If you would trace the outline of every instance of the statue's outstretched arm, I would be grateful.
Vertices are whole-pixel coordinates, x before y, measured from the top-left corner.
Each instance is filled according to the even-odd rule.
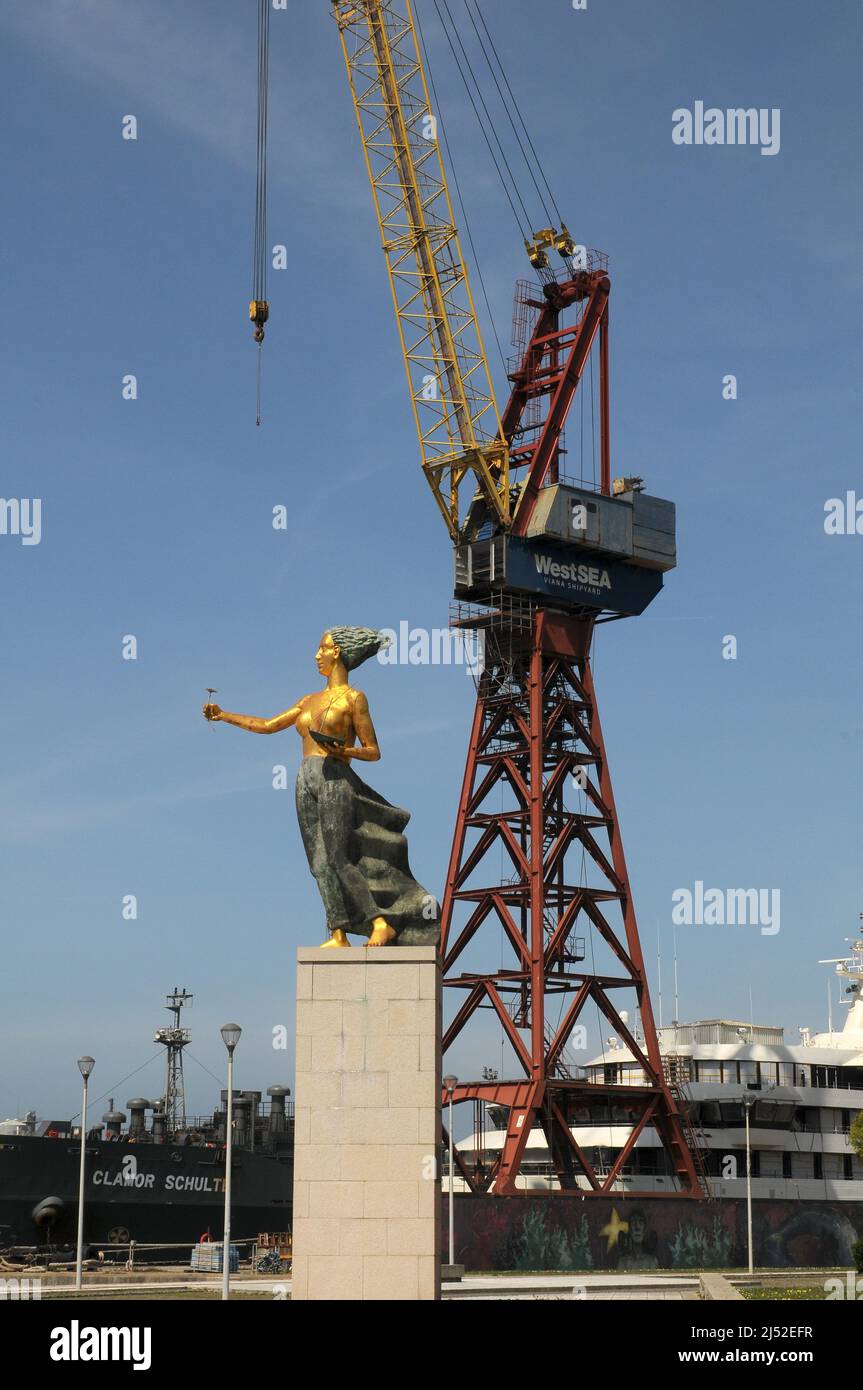
[[[293,726],[300,714],[306,697],[297,704],[270,719],[224,711],[218,705],[212,704],[205,705],[203,710],[205,718],[212,722],[225,722],[247,731],[262,734],[273,734]]]

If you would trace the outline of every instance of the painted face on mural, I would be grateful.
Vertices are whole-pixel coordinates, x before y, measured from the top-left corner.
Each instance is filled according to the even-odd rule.
[[[633,1245],[639,1245],[643,1243],[647,1232],[647,1223],[645,1217],[640,1213],[636,1213],[630,1218],[629,1227],[629,1233]]]

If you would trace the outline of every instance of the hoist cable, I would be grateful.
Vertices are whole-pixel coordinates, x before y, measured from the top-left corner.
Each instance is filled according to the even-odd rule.
[[[446,0],[434,0],[436,9],[470,102],[475,114],[483,136],[521,235],[526,241],[528,233],[526,229],[529,222],[526,211],[523,223],[513,200],[512,194],[502,171],[457,51],[441,11],[442,2],[450,21],[454,25]],[[503,162],[509,174],[512,188],[521,202],[504,153],[501,148]],[[470,65],[464,47],[456,31],[456,36],[468,69]],[[493,131],[493,125],[486,109],[486,114]],[[485,106],[481,93],[477,91],[481,102]]]
[[[526,229],[530,230],[530,217],[497,130],[497,125],[492,117],[482,91],[482,88],[449,6],[449,0],[441,0],[459,47],[465,67],[472,81],[505,169],[509,177],[511,187],[521,208]]]
[[[422,26],[417,12],[416,21],[433,103],[438,114],[447,160],[447,165],[451,173],[459,207],[462,225],[464,226],[484,300],[488,317],[503,369],[506,374],[507,366],[485,283],[480,262],[474,242],[470,221],[462,194],[455,164],[446,131],[446,126],[438,96]]]
[[[474,0],[478,15],[483,28],[488,38],[489,44],[512,102],[513,107],[523,128],[526,139],[548,194],[559,223],[563,221],[561,214],[535,147],[520,107],[514,94],[498,52],[479,5],[479,0]]]
[[[593,480],[593,485],[596,489],[597,470],[596,465],[596,431],[595,408],[594,377],[594,354],[592,348],[589,355],[590,371],[590,386],[591,420],[592,458]]]
[[[269,22],[270,0],[259,0],[258,19],[258,64],[256,158],[256,193],[252,280],[253,284],[250,315],[255,326],[254,339],[258,346],[256,369],[256,425],[261,425],[261,412],[262,344],[264,336],[264,325],[268,318],[267,291],[267,163]]]
[[[267,193],[268,71],[269,27],[269,0],[259,0],[258,33],[258,80],[256,198],[253,267],[253,299],[262,301],[266,299],[267,260],[266,249]]]
[[[539,199],[547,222],[551,225],[555,220],[549,208],[548,203],[535,175],[533,166],[527,152],[489,55],[488,50],[470,7],[470,0],[465,0],[465,7],[501,102]],[[507,88],[511,100],[524,127],[524,121],[519,110],[511,87],[480,10],[478,0],[473,0],[479,18],[482,24]],[[557,213],[558,223],[562,219]]]

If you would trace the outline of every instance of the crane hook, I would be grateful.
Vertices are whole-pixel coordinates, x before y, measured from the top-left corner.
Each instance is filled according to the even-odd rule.
[[[255,342],[261,344],[264,339],[264,325],[267,321],[269,316],[269,307],[267,301],[253,299],[249,305],[249,318],[255,325],[255,330],[253,336]]]

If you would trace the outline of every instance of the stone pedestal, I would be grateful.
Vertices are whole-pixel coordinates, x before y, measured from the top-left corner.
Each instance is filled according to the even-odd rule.
[[[440,1297],[440,1183],[438,1165],[441,1125],[440,1103],[441,971],[436,949],[427,946],[298,950],[292,1300],[434,1300]]]

